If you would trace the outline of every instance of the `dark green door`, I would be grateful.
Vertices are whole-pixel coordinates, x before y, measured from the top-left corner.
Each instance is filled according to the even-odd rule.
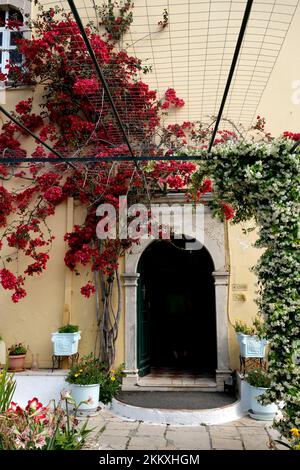
[[[137,353],[139,376],[144,376],[150,373],[150,367],[151,369],[150,360],[150,313],[149,290],[149,286],[147,286],[145,272],[143,268],[143,261],[141,260],[139,268],[140,276],[138,282],[137,314]]]

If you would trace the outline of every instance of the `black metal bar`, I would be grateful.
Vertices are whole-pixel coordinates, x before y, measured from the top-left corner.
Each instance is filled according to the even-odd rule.
[[[8,164],[19,163],[59,163],[68,162],[95,163],[101,163],[111,161],[126,161],[130,162],[143,161],[196,161],[200,158],[196,156],[163,156],[159,157],[145,156],[136,157],[122,156],[110,156],[108,157],[64,157],[60,158],[36,157],[30,157],[22,158],[14,157],[0,158],[0,163]]]
[[[73,0],[68,0],[69,5],[79,29],[95,68],[98,76],[100,79],[109,101],[118,124],[132,157],[134,157],[134,153],[132,147],[117,109],[112,96],[108,85],[104,76],[101,68],[98,63],[96,56],[88,38],[76,6]]]
[[[247,2],[242,22],[237,42],[229,73],[224,91],[224,92],[219,110],[216,121],[215,126],[213,131],[208,149],[209,154],[210,153],[213,145],[222,115],[227,98],[231,83],[234,73],[242,43],[253,4],[253,0],[247,0]]]
[[[46,148],[58,157],[60,160],[64,158],[61,154],[54,149],[45,142],[37,135],[27,128],[24,124],[19,121],[6,110],[5,109],[1,104],[0,107],[0,111],[13,122],[24,131],[30,135],[36,140],[40,143]],[[67,163],[71,166],[75,169],[75,168],[71,163]],[[6,159],[2,159],[0,160],[4,160]]]

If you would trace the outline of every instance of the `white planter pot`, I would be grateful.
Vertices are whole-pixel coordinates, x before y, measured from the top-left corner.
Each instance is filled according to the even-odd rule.
[[[252,386],[248,384],[249,388],[250,399],[251,415],[254,419],[267,420],[273,420],[275,416],[278,411],[278,406],[274,403],[267,405],[263,405],[258,402],[257,398],[262,395],[267,391],[267,388],[257,387]]]
[[[259,337],[252,335],[248,335],[237,333],[237,337],[240,347],[240,353],[242,357],[246,357],[265,358],[265,352],[266,346],[268,342],[266,339],[260,339]]]
[[[2,340],[0,340],[0,366],[2,363],[2,365],[6,364],[6,346],[4,341]]]
[[[62,333],[56,332],[51,334],[51,340],[53,344],[53,354],[60,356],[67,356],[78,353],[78,343],[81,337],[81,331],[73,333]]]
[[[78,409],[80,411],[94,411],[97,409],[99,401],[100,385],[98,384],[87,385],[71,384],[71,395],[75,401],[78,406],[79,402],[90,400],[90,403],[82,403]]]

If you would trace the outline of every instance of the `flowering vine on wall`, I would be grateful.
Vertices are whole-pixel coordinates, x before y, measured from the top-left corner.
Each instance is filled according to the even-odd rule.
[[[204,178],[212,177],[214,185],[212,209],[219,214],[219,201],[229,202],[235,213],[235,222],[244,221],[254,218],[259,230],[259,235],[256,246],[265,250],[254,270],[257,274],[259,290],[258,302],[259,310],[265,320],[267,336],[270,342],[270,351],[268,357],[268,368],[273,384],[264,399],[266,403],[272,401],[283,402],[283,419],[277,424],[280,430],[288,434],[291,427],[300,425],[300,304],[299,291],[300,269],[300,252],[299,248],[300,238],[300,150],[294,147],[295,141],[299,140],[299,134],[285,132],[281,138],[267,142],[250,142],[244,141],[219,145],[213,148],[211,155],[207,156],[205,149],[194,153],[203,158],[203,162],[193,176],[193,183],[191,191],[196,197]]]

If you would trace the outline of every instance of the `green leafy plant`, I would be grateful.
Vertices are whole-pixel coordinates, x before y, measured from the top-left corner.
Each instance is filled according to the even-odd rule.
[[[243,321],[238,319],[239,320],[236,320],[234,324],[234,328],[237,334],[238,333],[248,335],[254,335],[254,328],[249,326],[244,322]]]
[[[111,402],[112,400],[117,394],[121,388],[122,383],[122,379],[125,375],[124,370],[124,363],[117,368],[118,369],[113,369],[103,372],[100,383],[100,395],[99,399],[102,403],[106,404]]]
[[[54,423],[56,420],[56,426],[51,438],[47,444],[47,450],[77,450],[81,449],[85,442],[87,435],[95,428],[87,429],[88,421],[87,419],[79,428],[79,422],[77,419],[77,414],[78,410],[82,404],[87,402],[83,401],[77,404],[71,396],[69,392],[63,392],[61,395],[61,400],[57,405],[54,401],[54,408],[52,416],[54,417]],[[69,405],[73,408],[72,415],[70,414]],[[61,404],[64,400],[65,410],[62,408]]]
[[[3,369],[0,373],[0,412],[6,411],[8,409],[12,399],[14,393],[16,388],[16,382],[15,382],[13,374],[9,373],[6,369]]]
[[[239,319],[236,320],[234,324],[234,328],[237,334],[238,333],[248,335],[254,335],[259,337],[260,338],[265,338],[266,336],[266,328],[263,321],[262,321],[260,317],[256,317],[253,321],[251,326],[250,326],[245,322]]]
[[[267,372],[262,369],[259,369],[261,368],[250,371],[245,378],[245,379],[251,386],[260,388],[269,388],[271,384],[271,380]]]
[[[78,363],[73,365],[68,374],[66,378],[66,382],[82,385],[86,385],[99,384],[102,378],[102,375],[105,370],[105,365],[97,358],[92,354],[83,357]]]
[[[8,348],[9,354],[10,356],[21,355],[25,355],[27,352],[27,347],[21,343],[17,343]]]
[[[60,333],[75,333],[79,331],[79,326],[77,325],[68,324],[59,328],[58,331]]]

